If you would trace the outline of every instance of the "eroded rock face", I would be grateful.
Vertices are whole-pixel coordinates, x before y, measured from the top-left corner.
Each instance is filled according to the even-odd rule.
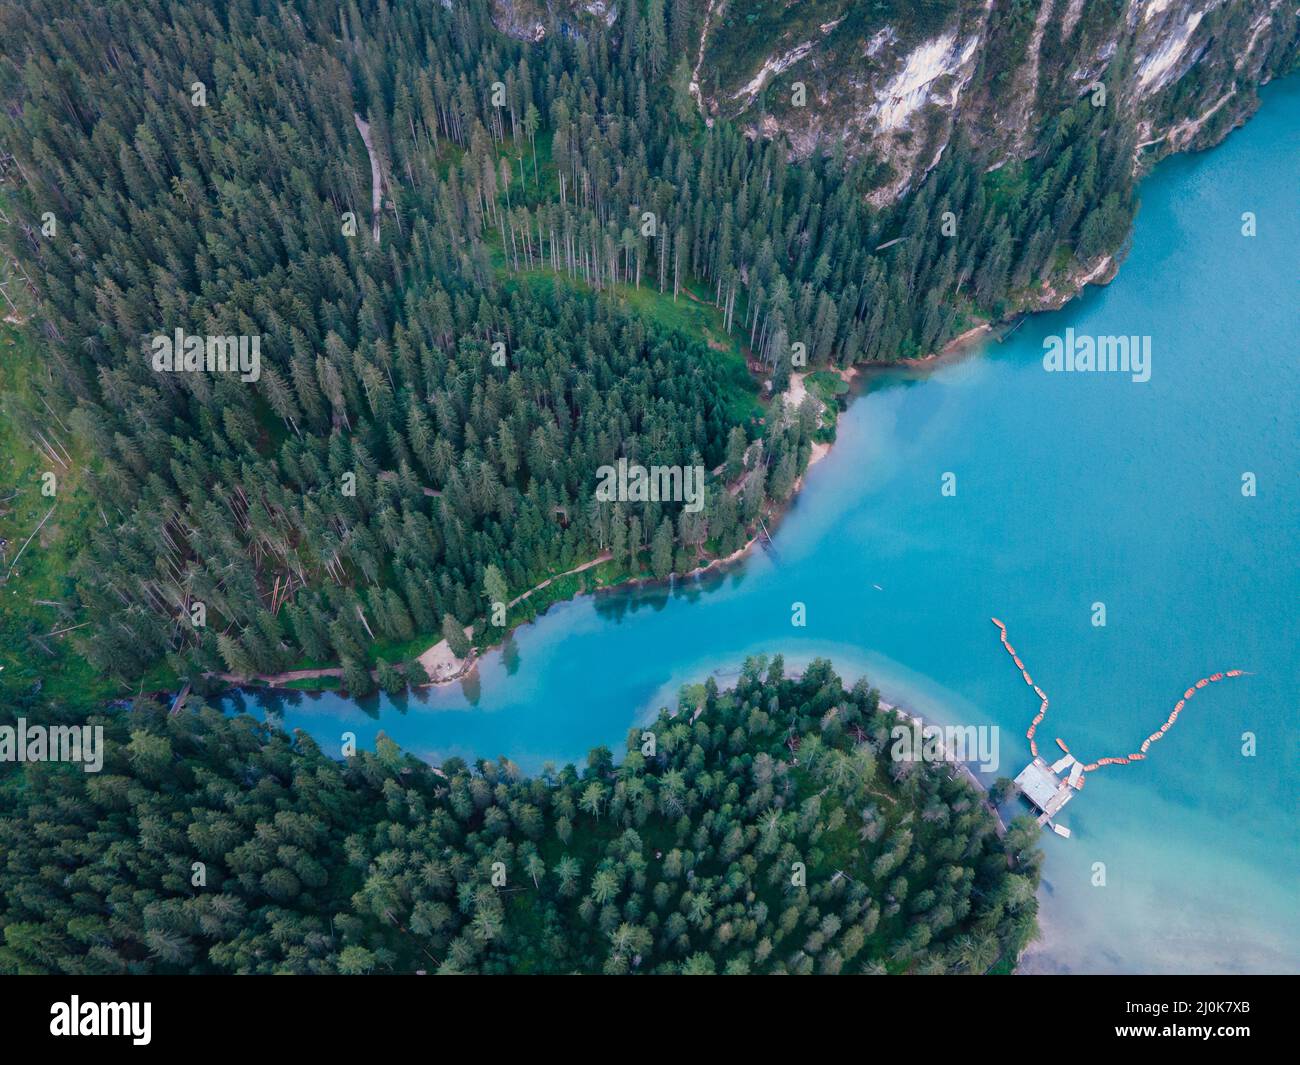
[[[1212,144],[1257,106],[1256,86],[1293,67],[1300,44],[1300,4],[1289,0],[824,0],[693,0],[702,51],[692,44],[693,93],[707,121],[729,117],[756,133],[787,138],[796,157],[838,142],[854,155],[870,154],[881,162],[873,200],[880,205],[898,198],[936,164],[958,130],[987,154],[992,167],[1032,153],[1040,128],[1065,106],[1105,84],[1105,105],[1126,109],[1137,123],[1140,166],[1169,152]],[[494,22],[503,32],[531,41],[556,34],[620,33],[618,0],[491,0]]]
[[[785,133],[798,155],[841,140],[855,153],[871,152],[885,162],[874,199],[884,203],[897,197],[937,162],[958,127],[990,154],[994,165],[1031,152],[1035,134],[1045,120],[1104,81],[1109,105],[1131,109],[1148,157],[1215,140],[1256,106],[1254,86],[1289,68],[1297,53],[1297,6],[1278,0],[1030,0],[1020,4],[988,0],[953,0],[950,4],[857,3],[852,0],[715,0],[700,73],[701,105],[710,117],[726,116],[767,134]],[[805,106],[793,103],[797,82],[804,84]]]
[[[588,26],[613,27],[618,17],[618,0],[491,0],[493,22],[501,32],[522,40],[540,41],[550,33],[563,33],[584,36]]]
[[[541,41],[546,35],[547,5],[536,0],[491,0],[493,24],[503,33],[521,40]]]

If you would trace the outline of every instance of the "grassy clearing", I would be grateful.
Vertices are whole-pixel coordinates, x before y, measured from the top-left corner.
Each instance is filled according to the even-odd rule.
[[[725,333],[722,312],[709,302],[709,295],[694,286],[684,286],[675,301],[670,292],[661,293],[650,285],[635,286],[621,283],[601,289],[601,295],[618,301],[635,313],[665,328],[704,342],[723,368],[724,400],[729,420],[738,423],[755,422],[766,415],[766,405],[760,398],[755,381],[748,369],[740,337]],[[551,292],[556,285],[566,285],[576,290],[590,292],[596,291],[585,281],[555,273],[546,266],[516,272],[508,270],[501,264],[506,286],[526,282],[535,289]]]
[[[626,308],[663,327],[702,341],[717,356],[725,372],[727,416],[738,423],[758,419],[766,413],[755,382],[747,367],[742,332],[730,334],[724,329],[722,312],[712,304],[713,293],[698,281],[686,279],[677,297],[657,291],[652,278],[657,264],[650,260],[643,265],[647,275],[640,286],[621,283],[600,289],[601,293],[622,303]],[[510,204],[532,208],[560,200],[559,174],[553,160],[551,132],[540,132],[536,139],[536,160],[526,137],[507,141],[497,146],[498,159],[508,161],[513,176],[508,195],[499,192],[497,202],[503,208]],[[542,266],[516,271],[509,268],[500,232],[491,226],[481,235],[504,286],[508,288],[524,281],[549,293],[548,285],[565,284],[578,291],[593,292],[592,285]],[[743,318],[743,305],[737,309],[737,319]]]
[[[75,650],[72,642],[79,630],[53,635],[87,620],[74,613],[73,563],[95,522],[102,521],[81,480],[86,456],[74,447],[71,434],[61,429],[36,396],[35,381],[45,369],[28,327],[0,324],[0,539],[6,540],[0,558],[0,692],[30,693],[39,687],[43,699],[73,706],[90,705],[118,693],[115,684],[95,674]],[[74,460],[68,471],[44,454],[24,428],[27,412],[36,423],[55,432]]]

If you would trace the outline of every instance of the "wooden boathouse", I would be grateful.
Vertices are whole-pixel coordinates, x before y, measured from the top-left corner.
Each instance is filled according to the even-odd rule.
[[[1067,838],[1071,835],[1069,829],[1055,823],[1054,818],[1083,785],[1083,766],[1067,753],[1056,762],[1050,765],[1038,755],[1016,776],[1014,782],[1029,802],[1041,812],[1037,820],[1039,825],[1048,825],[1059,835]]]

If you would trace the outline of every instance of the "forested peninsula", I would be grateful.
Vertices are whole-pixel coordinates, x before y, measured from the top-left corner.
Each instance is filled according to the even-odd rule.
[[[174,716],[152,699],[95,719],[106,729],[107,762],[99,774],[65,764],[36,764],[0,780],[6,813],[0,830],[0,973],[134,973],[967,973],[1008,972],[1036,929],[1039,831],[1030,817],[1016,820],[1004,834],[982,794],[950,764],[892,760],[888,753],[894,716],[864,679],[847,691],[825,660],[791,678],[779,657],[746,661],[734,689],[720,693],[713,681],[686,689],[677,710],[630,732],[620,762],[598,747],[581,767],[548,768],[528,779],[506,760],[448,761],[437,771],[387,741],[339,760],[304,735],[205,708]]]

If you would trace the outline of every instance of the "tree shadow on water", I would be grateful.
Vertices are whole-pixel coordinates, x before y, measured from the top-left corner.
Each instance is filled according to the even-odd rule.
[[[317,697],[322,693],[264,687],[228,689],[215,698],[204,701],[214,705],[218,705],[227,712],[255,714],[260,711],[268,715],[282,715],[285,709],[299,707],[306,698]]]
[[[618,624],[628,616],[644,610],[655,612],[662,611],[672,599],[683,599],[691,604],[722,588],[737,588],[749,577],[745,567],[730,565],[692,576],[672,578],[670,582],[649,581],[642,585],[618,587],[597,595],[593,600],[595,612],[604,621]]]
[[[338,694],[364,713],[368,717],[376,721],[380,720],[382,705],[381,694],[377,691],[369,695],[358,697],[341,690]]]
[[[481,679],[478,669],[475,669],[468,674],[461,678],[459,682],[463,694],[470,706],[477,706],[481,699]]]
[[[518,672],[521,662],[521,656],[519,646],[512,632],[506,638],[501,647],[501,660],[508,676],[513,676]]]

